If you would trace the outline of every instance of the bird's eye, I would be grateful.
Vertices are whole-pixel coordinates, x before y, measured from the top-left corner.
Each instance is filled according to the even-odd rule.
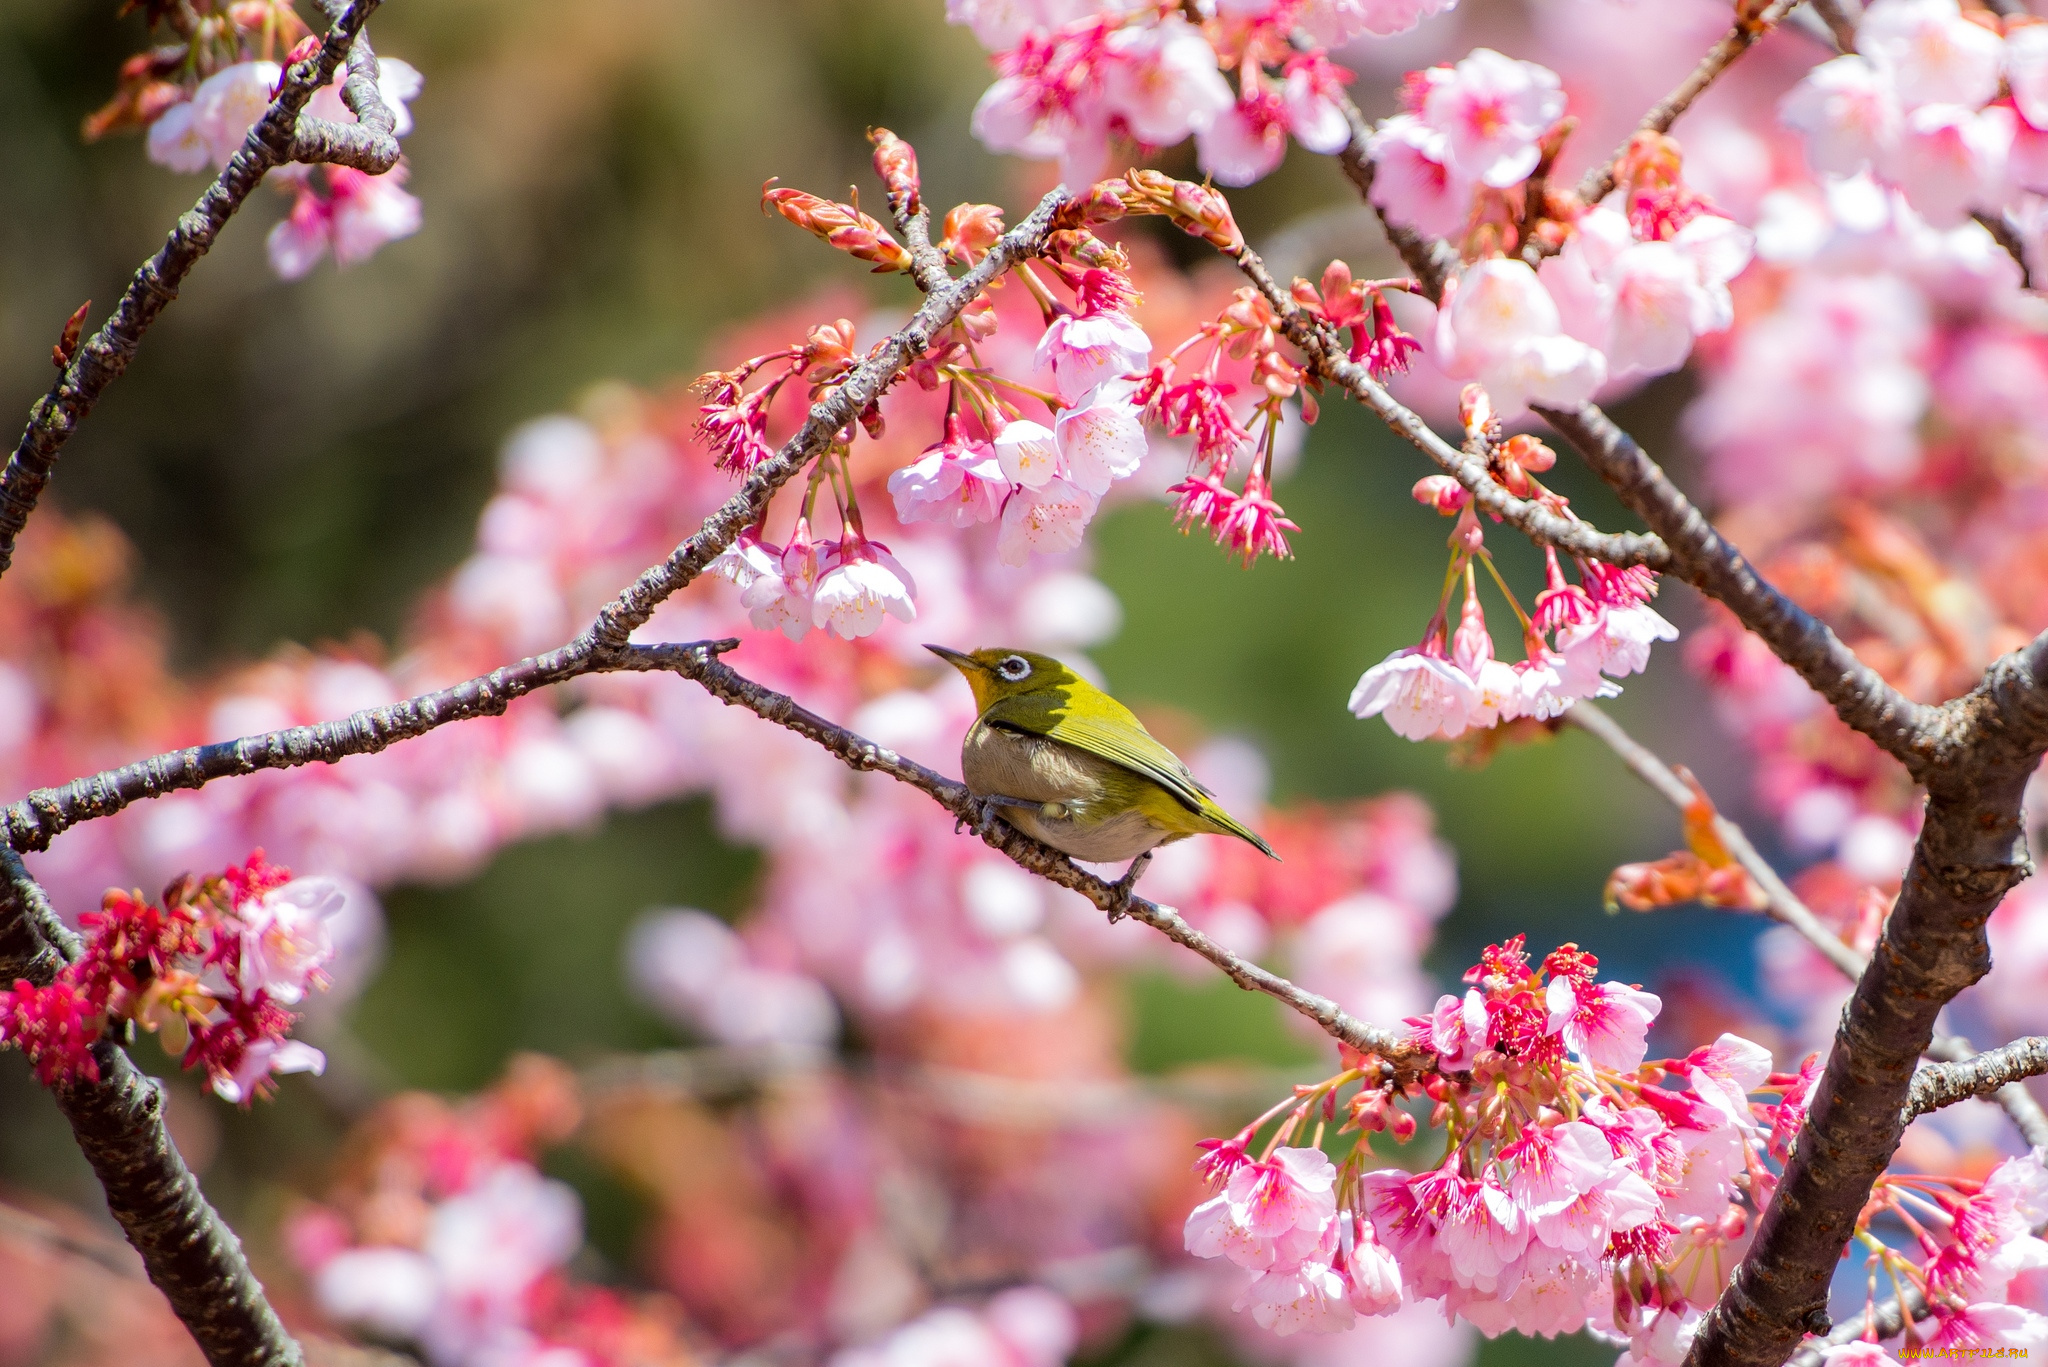
[[[1022,681],[1031,674],[1032,666],[1022,656],[1012,654],[998,663],[997,672],[1006,680],[1012,682]]]

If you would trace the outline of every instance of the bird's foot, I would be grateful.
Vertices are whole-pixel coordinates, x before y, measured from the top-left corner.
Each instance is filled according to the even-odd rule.
[[[1134,859],[1124,875],[1112,887],[1115,897],[1107,910],[1109,920],[1113,923],[1129,914],[1137,881],[1153,859],[1152,851],[1145,851]]]
[[[1012,801],[997,795],[974,795],[969,800],[975,814],[971,819],[965,816],[956,819],[955,829],[956,833],[964,827],[972,830],[973,834],[985,840],[1000,818],[999,814],[1002,807]]]

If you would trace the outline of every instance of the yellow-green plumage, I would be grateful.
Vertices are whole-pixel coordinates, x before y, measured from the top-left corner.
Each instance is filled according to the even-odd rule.
[[[1096,863],[1134,859],[1158,845],[1197,834],[1230,834],[1277,858],[1263,839],[1227,813],[1172,751],[1155,739],[1128,709],[1052,658],[1025,651],[986,649],[969,654],[935,646],[928,647],[961,671],[973,689],[979,714],[962,747],[963,778],[974,795],[1000,805],[1001,819],[1071,856]]]

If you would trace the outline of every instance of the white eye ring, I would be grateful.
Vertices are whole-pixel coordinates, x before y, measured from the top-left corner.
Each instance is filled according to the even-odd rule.
[[[1033,669],[1030,663],[1021,656],[1013,654],[1000,661],[996,668],[999,675],[1007,681],[1018,682],[1028,677]]]

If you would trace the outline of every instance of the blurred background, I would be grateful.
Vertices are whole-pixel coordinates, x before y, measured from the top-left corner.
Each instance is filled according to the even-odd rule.
[[[50,498],[68,514],[101,514],[133,542],[137,596],[165,621],[175,670],[201,680],[280,646],[402,634],[412,602],[467,555],[505,434],[612,381],[659,387],[699,370],[707,346],[746,319],[832,283],[901,305],[902,281],[876,282],[758,210],[767,177],[823,192],[872,179],[864,130],[885,123],[917,145],[930,197],[1024,203],[1048,173],[986,154],[968,135],[968,113],[988,78],[984,52],[932,0],[391,0],[373,24],[379,47],[426,73],[406,151],[427,223],[364,266],[280,285],[263,266],[263,236],[285,200],[259,192],[65,453]],[[1275,803],[1422,793],[1456,853],[1460,893],[1427,962],[1451,983],[1490,940],[1524,930],[1538,949],[1570,938],[1598,953],[1611,976],[1670,992],[1711,977],[1747,986],[1753,922],[1700,911],[1605,917],[1599,889],[1616,863],[1657,857],[1678,843],[1676,817],[1581,734],[1506,749],[1488,761],[1404,742],[1342,707],[1361,669],[1416,637],[1439,580],[1444,523],[1408,499],[1419,458],[1353,408],[1331,405],[1279,495],[1302,528],[1293,560],[1240,570],[1205,541],[1179,536],[1163,504],[1128,504],[1096,525],[1096,572],[1122,600],[1123,628],[1093,655],[1125,700],[1255,742],[1270,761]],[[625,1051],[689,1043],[627,993],[619,966],[628,927],[650,905],[742,910],[760,869],[754,853],[719,840],[703,801],[663,805],[505,851],[469,882],[385,890],[389,942],[381,972],[349,1009],[354,1073],[387,1087],[472,1093],[528,1049],[583,1067]],[[201,184],[147,163],[134,137],[83,145],[77,131],[144,34],[111,0],[10,0],[0,11],[0,414],[22,415],[50,380],[48,349],[66,314],[91,297],[97,318]],[[295,1080],[273,1104],[241,1112],[178,1090],[182,1138],[210,1193],[262,1255],[292,1192],[313,1190],[335,1159],[349,1107]],[[1141,1077],[1184,1078],[1222,1067],[1306,1067],[1321,1057],[1258,1000],[1215,978],[1144,970],[1122,994],[1127,1062]],[[1390,272],[1336,164],[1294,150],[1280,173],[1232,198],[1247,234],[1291,272],[1341,254],[1362,274]],[[1661,649],[1613,710],[1669,759],[1690,764],[1740,820],[1748,788],[1676,651]],[[0,1053],[0,1184],[98,1209],[91,1178],[17,1055]],[[573,1153],[548,1165],[582,1194],[591,1241],[624,1281],[644,1209],[616,1179]],[[1230,1362],[1235,1350],[1202,1329],[1115,1334],[1087,1349],[1101,1362]],[[1660,453],[1685,393],[1682,377],[1635,396],[1621,416]],[[1475,1350],[1491,1364],[1606,1362],[1611,1348],[1505,1339]],[[1454,26],[1516,23],[1504,0],[1472,0],[1426,35],[1431,56],[1464,51]],[[1413,54],[1396,41],[1357,87],[1367,108],[1384,109]],[[1623,525],[1619,510],[1564,462],[1556,481],[1596,523]],[[1659,605],[1685,627],[1697,604],[1676,586]],[[1538,563],[1519,542],[1496,547],[1527,582]]]

